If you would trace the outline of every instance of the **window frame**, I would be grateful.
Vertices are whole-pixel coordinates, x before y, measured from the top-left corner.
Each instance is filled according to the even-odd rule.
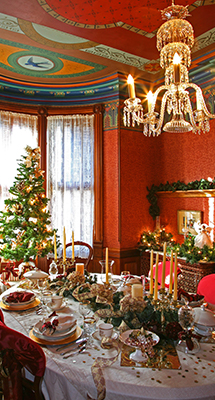
[[[46,164],[47,160],[46,155],[46,140],[47,116],[56,115],[88,114],[94,115],[94,194],[94,216],[93,237],[94,259],[98,260],[102,258],[103,240],[103,149],[103,107],[101,104],[84,106],[57,107],[47,106],[43,107],[39,106],[31,106],[14,104],[2,103],[0,101],[0,109],[6,111],[37,115],[38,117],[38,145],[41,150],[41,169],[45,171],[44,176],[44,188],[46,191]]]

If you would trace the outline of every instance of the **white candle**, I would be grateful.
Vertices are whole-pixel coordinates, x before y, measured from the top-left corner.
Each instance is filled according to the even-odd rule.
[[[172,294],[172,289],[173,273],[173,250],[171,250],[171,254],[170,265],[170,277],[169,290],[169,294]]]
[[[176,83],[180,83],[180,67],[181,59],[178,53],[176,52],[174,55],[173,59],[174,75],[174,82]]]
[[[201,102],[199,93],[200,92],[196,91],[196,107],[198,111],[202,110]]]
[[[159,255],[157,252],[156,257],[156,261],[155,276],[154,292],[154,300],[157,300],[158,298],[158,267]]]
[[[65,263],[66,259],[66,239],[65,226],[63,229],[63,260]]]
[[[74,256],[74,231],[72,231],[72,260],[73,262],[75,257]]]
[[[154,294],[153,293],[153,250],[151,250],[150,259],[150,295]]]
[[[166,241],[163,246],[163,259],[162,272],[162,276],[161,289],[165,289],[165,281],[166,265]]]
[[[132,298],[139,297],[143,298],[143,286],[140,284],[133,284],[132,287],[132,292],[131,290],[132,296]]]
[[[151,108],[153,100],[153,95],[152,91],[149,91],[147,95],[148,107],[148,113],[152,112],[151,111]]]
[[[129,98],[134,98],[136,97],[135,92],[134,81],[133,77],[129,74],[127,81],[128,87]]]
[[[54,256],[55,262],[57,259],[57,253],[56,238],[56,233],[54,230]]]
[[[109,271],[108,256],[108,248],[106,248],[106,260],[105,258],[106,262],[106,284],[110,283],[109,282],[109,278],[108,275]]]
[[[177,301],[177,285],[178,287],[177,282],[177,253],[175,253],[175,258],[174,273],[174,293],[173,300]]]

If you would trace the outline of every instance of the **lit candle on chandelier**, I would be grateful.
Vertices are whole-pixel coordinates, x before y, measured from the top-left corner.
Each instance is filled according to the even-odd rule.
[[[150,90],[147,95],[148,109],[148,113],[152,112],[151,111],[152,104],[153,100],[153,94],[151,90]]]
[[[173,59],[174,75],[174,83],[180,83],[180,67],[181,59],[177,52],[174,55]]]
[[[136,97],[135,92],[134,81],[133,77],[129,74],[127,81],[128,87],[129,98],[134,98]]]

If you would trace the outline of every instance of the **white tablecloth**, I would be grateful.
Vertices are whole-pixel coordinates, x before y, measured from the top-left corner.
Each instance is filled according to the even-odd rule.
[[[112,366],[103,370],[106,383],[106,400],[138,400],[142,399],[147,400],[166,400],[170,399],[191,400],[197,399],[206,400],[215,400],[215,344],[211,344],[201,343],[201,350],[195,355],[188,355],[181,352],[178,353],[181,364],[181,369],[177,370],[167,369],[157,369],[133,367],[120,367],[120,356]],[[66,360],[56,352],[56,347],[43,347],[45,353],[47,358],[47,365],[45,374],[43,387],[46,400],[85,400],[88,392],[94,399],[97,396],[96,389],[91,372],[91,367],[97,356],[110,358],[116,354],[116,350],[105,350],[100,347],[99,341],[94,338],[94,343],[99,346],[97,350],[90,350],[90,354],[80,354]],[[4,312],[5,319],[5,323],[12,328],[17,330],[27,335],[30,329],[41,317],[36,314],[34,310],[23,312]],[[73,313],[78,319],[80,324],[80,317],[78,313],[78,303],[71,300],[69,306],[62,309],[61,313]]]

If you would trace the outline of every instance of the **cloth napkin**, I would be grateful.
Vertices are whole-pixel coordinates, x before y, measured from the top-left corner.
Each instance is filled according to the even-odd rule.
[[[73,327],[75,327],[77,321],[73,316],[69,315],[64,315],[66,316],[54,316],[50,318],[48,318],[42,326],[41,328],[41,332],[45,335],[49,336],[54,334],[55,332],[58,333],[63,333],[67,331]]]
[[[26,292],[22,291],[23,292],[15,292],[11,293],[3,299],[8,303],[21,303],[29,301],[34,297],[34,294],[30,292]]]

